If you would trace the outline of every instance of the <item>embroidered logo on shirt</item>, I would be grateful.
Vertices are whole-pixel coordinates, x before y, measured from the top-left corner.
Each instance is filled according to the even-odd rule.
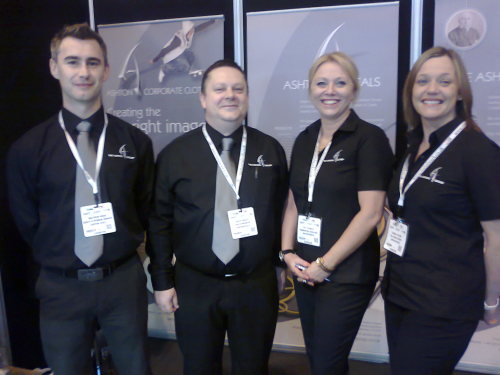
[[[425,176],[421,175],[420,178],[423,178],[428,180],[431,182],[441,184],[446,184],[442,181],[437,179],[439,172],[440,169],[442,169],[442,167],[439,167],[430,172],[429,176]]]
[[[265,164],[265,159],[264,161],[263,155],[260,155],[257,159],[257,164],[254,164],[248,163],[249,166],[262,167],[270,167],[274,165],[270,164]]]
[[[121,146],[119,150],[119,155],[115,154],[108,154],[108,157],[122,158],[127,159],[135,159],[135,157],[129,156],[127,155],[126,144],[125,144]]]
[[[344,150],[338,150],[340,151],[336,152],[332,158],[333,159],[325,159],[324,162],[337,162],[344,161],[345,159],[340,157],[340,153]]]

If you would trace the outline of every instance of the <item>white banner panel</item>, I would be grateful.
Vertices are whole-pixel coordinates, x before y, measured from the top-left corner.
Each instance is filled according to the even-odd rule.
[[[203,125],[205,116],[199,101],[200,88],[203,71],[216,61],[223,58],[223,15],[198,18],[170,20],[99,26],[99,32],[107,44],[109,63],[111,67],[110,76],[103,86],[103,97],[104,107],[107,112],[121,118],[142,130],[152,138],[155,154],[159,153],[165,145],[181,134]]]
[[[309,125],[320,117],[308,97],[308,71],[315,59],[323,54],[339,50],[351,56],[359,68],[361,91],[354,108],[361,118],[384,129],[394,147],[395,138],[397,79],[399,2],[303,9],[298,10],[254,13],[247,13],[247,51],[248,75],[250,91],[249,125],[265,132],[279,140],[289,156],[296,136]]]
[[[250,92],[249,125],[271,135],[280,141],[289,157],[297,134],[320,117],[308,97],[308,71],[315,59],[325,53],[341,51],[351,56],[359,68],[361,91],[353,108],[361,118],[384,129],[393,147],[395,142],[395,133],[397,92],[399,2],[375,4],[329,7],[247,14],[247,68]],[[372,303],[366,313],[350,357],[378,361],[388,361],[383,307],[378,285]],[[291,351],[305,351],[302,331],[290,276],[286,292],[281,296],[279,320],[274,343],[275,348]],[[385,255],[380,259],[385,262]]]
[[[435,18],[434,45],[453,49],[459,53],[466,66],[473,92],[473,115],[484,133],[493,140],[500,145],[500,16],[500,2],[496,0],[435,0]],[[471,371],[475,371],[493,374],[500,374],[500,310],[497,310],[497,324],[490,326],[481,321],[466,351],[457,368]]]
[[[473,105],[473,115],[484,133],[493,140],[500,145],[500,13],[500,2],[496,0],[436,0],[435,7],[435,18],[434,45],[455,49],[463,59],[467,69],[472,87],[474,100]],[[500,353],[497,351],[498,363],[500,365]]]

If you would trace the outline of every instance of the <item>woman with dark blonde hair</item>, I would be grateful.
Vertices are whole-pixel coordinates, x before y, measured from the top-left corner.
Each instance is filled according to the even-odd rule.
[[[382,289],[385,301],[386,324],[392,375],[451,374],[466,349],[479,321],[484,318],[489,325],[497,322],[494,316],[499,303],[500,287],[500,148],[480,131],[472,117],[472,94],[465,67],[456,52],[440,47],[435,47],[422,54],[407,77],[403,93],[405,118],[410,129],[408,147],[388,191],[388,200],[395,217],[390,223],[385,248],[389,251]]]
[[[357,68],[350,57],[340,52],[336,52],[319,57],[310,69],[309,82],[309,93],[311,101],[319,111],[320,119],[301,132],[294,144],[291,161],[290,188],[283,226],[281,256],[295,275],[295,288],[307,353],[315,375],[337,374],[342,375],[348,373],[348,356],[378,278],[380,247],[375,227],[382,215],[386,189],[392,173],[393,155],[387,138],[381,129],[360,119],[351,108],[359,89]]]

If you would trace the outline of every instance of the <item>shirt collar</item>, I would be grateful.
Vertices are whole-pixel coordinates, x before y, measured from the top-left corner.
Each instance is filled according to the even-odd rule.
[[[359,119],[358,115],[356,114],[354,110],[351,109],[348,117],[340,127],[339,130],[352,132],[356,130]]]
[[[349,115],[342,125],[341,125],[337,131],[339,131],[354,132],[357,128],[357,124],[359,120],[358,116],[352,108]],[[319,120],[314,124],[318,124],[316,126],[318,133],[321,127],[321,120]]]
[[[431,147],[441,144],[456,128],[458,126],[464,121],[461,117],[457,117],[450,122],[431,133],[429,137],[429,143]],[[412,143],[417,141],[419,145],[422,140],[423,136],[423,132],[422,125],[420,125],[412,131],[409,135]]]
[[[225,138],[232,138],[234,142],[233,147],[241,144],[243,132],[243,126],[239,126],[232,134],[226,137],[214,128],[207,122],[206,124],[207,126],[207,131],[214,144],[218,150],[222,150],[222,139]]]
[[[65,127],[70,134],[76,131],[76,127],[79,123],[83,121],[87,121],[91,123],[91,133],[97,132],[97,134],[101,134],[104,126],[104,110],[102,106],[92,115],[86,119],[81,119],[73,113],[63,107],[62,109],[62,113]]]

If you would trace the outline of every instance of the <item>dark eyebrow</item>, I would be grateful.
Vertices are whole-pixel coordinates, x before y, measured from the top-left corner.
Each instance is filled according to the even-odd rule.
[[[99,58],[95,57],[91,57],[86,60],[89,62],[97,62],[102,63],[102,60]]]

